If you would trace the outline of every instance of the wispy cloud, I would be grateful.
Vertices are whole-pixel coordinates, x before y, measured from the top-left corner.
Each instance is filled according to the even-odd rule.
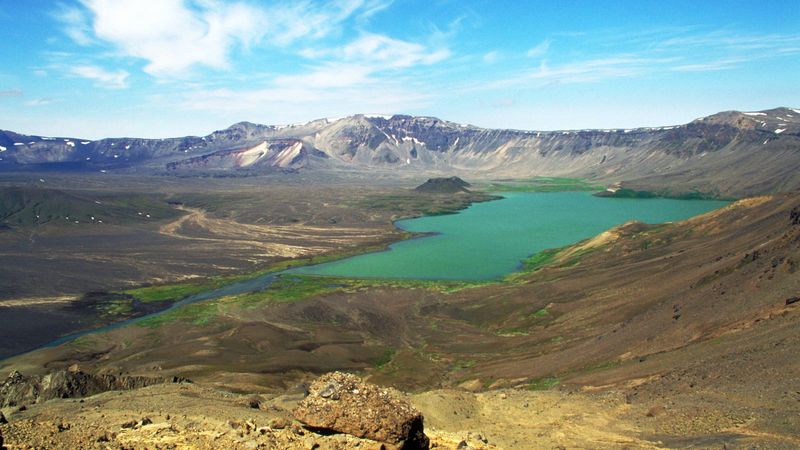
[[[53,15],[62,25],[63,32],[74,42],[82,46],[87,46],[95,42],[91,37],[92,30],[86,13],[83,9],[73,6],[69,6],[62,4],[58,4],[57,8]]]
[[[28,106],[41,106],[50,104],[54,102],[54,98],[37,98],[26,102],[25,104]]]
[[[544,56],[549,50],[551,45],[551,39],[546,39],[537,45],[531,48],[525,53],[528,58],[535,58]]]
[[[16,89],[11,89],[13,90],[1,90],[0,93],[0,98],[3,97],[22,97],[24,93],[20,90]]]
[[[675,65],[669,69],[676,72],[705,72],[725,70],[731,69],[747,61],[746,59],[736,58],[722,58],[724,59],[714,60],[706,62]]]
[[[550,51],[551,41],[545,40],[527,52],[527,56],[541,59],[538,65],[507,73],[491,83],[483,83],[473,89],[534,88],[559,84],[592,83],[605,80],[637,77],[666,72],[701,72],[731,70],[757,61],[796,54],[800,54],[800,35],[754,35],[738,34],[727,31],[656,30],[634,33],[627,39],[618,33],[604,37],[583,33],[561,37],[578,40],[578,49],[583,41],[606,50],[606,55],[600,57],[580,58],[581,53],[574,52],[568,55],[554,54]]]
[[[635,55],[618,55],[606,58],[599,58],[552,65],[545,61],[542,62],[536,67],[503,77],[489,83],[483,83],[476,89],[492,89],[525,87],[534,88],[564,84],[589,83],[610,79],[627,78],[646,74],[656,68],[676,60],[672,58],[648,58]]]
[[[95,66],[86,65],[82,66],[75,66],[70,69],[70,74],[95,81],[96,85],[107,88],[116,89],[123,89],[128,87],[128,78],[130,74],[124,70],[115,71],[111,71]]]
[[[200,88],[184,94],[183,108],[195,110],[255,112],[265,109],[279,110],[283,116],[302,118],[309,110],[325,112],[329,115],[347,115],[357,111],[390,112],[402,111],[428,104],[431,98],[430,88],[412,75],[418,67],[439,63],[450,56],[450,50],[443,48],[431,48],[425,45],[391,38],[375,34],[365,34],[338,48],[304,49],[301,55],[309,60],[309,65],[299,73],[276,76],[257,88],[240,90],[228,89],[207,90]]]
[[[199,90],[182,93],[183,100],[177,105],[187,110],[210,111],[261,116],[265,113],[274,117],[266,119],[276,123],[280,123],[309,120],[309,111],[326,116],[336,116],[349,115],[355,112],[396,112],[416,108],[430,104],[431,99],[430,95],[398,82],[388,86],[344,86],[333,89],[324,87],[327,81],[317,86],[283,86],[235,90],[231,89]]]
[[[500,58],[500,53],[497,51],[492,51],[485,53],[482,58],[485,63],[489,63],[489,64],[497,62]]]
[[[319,39],[338,33],[344,21],[353,18],[359,21],[364,21],[391,5],[392,0],[342,0],[327,2],[314,2],[306,0],[294,2],[286,2],[281,5],[262,10],[269,20],[267,27],[267,38],[271,44],[282,46],[291,44],[301,39]]]

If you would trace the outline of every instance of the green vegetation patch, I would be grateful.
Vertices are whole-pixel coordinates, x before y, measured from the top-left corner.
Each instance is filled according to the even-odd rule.
[[[533,255],[523,261],[523,272],[533,272],[538,270],[545,266],[554,262],[557,255],[565,248],[558,248],[554,249],[547,249]]]
[[[263,303],[284,303],[297,301],[323,294],[342,290],[344,285],[322,277],[299,275],[282,275],[270,284],[268,288],[262,291],[245,293],[234,297],[237,302],[246,306],[253,306]]]
[[[520,326],[518,327],[514,327],[510,328],[502,329],[496,332],[497,335],[506,337],[517,336],[528,336],[529,332],[527,327]]]
[[[459,360],[455,362],[453,366],[453,370],[462,370],[471,368],[475,367],[476,363],[477,362],[473,359],[469,359],[465,360]]]
[[[368,279],[358,279],[324,276],[289,274],[279,275],[265,290],[250,292],[191,304],[136,322],[140,325],[152,328],[176,321],[183,321],[201,325],[208,323],[213,317],[221,312],[220,307],[224,305],[250,308],[272,303],[283,303],[299,301],[321,295],[339,292],[355,292],[360,290],[379,287],[412,289],[416,288],[434,290],[444,293],[450,293],[465,289],[497,282],[477,281],[398,280]],[[145,295],[150,295],[150,298],[169,298],[166,292],[171,292],[175,295],[187,295],[191,290],[179,288],[172,290],[167,289],[145,290]],[[167,288],[171,286],[158,287]]]
[[[140,301],[144,303],[168,301],[176,301],[186,297],[214,289],[218,288],[225,284],[224,280],[219,279],[217,280],[212,280],[199,283],[185,283],[145,287],[123,291],[122,293],[131,295]]]
[[[672,192],[666,191],[656,192],[640,190],[636,190],[627,188],[622,188],[615,191],[603,190],[594,195],[599,197],[618,198],[646,199],[655,198],[665,198],[681,200],[722,200],[731,201],[735,199],[729,197],[725,197],[715,193],[709,193],[693,191],[694,192]]]
[[[280,272],[290,268],[320,264],[361,254],[385,249],[385,244],[366,247],[310,257],[280,261],[273,263],[262,269],[249,273],[240,275],[220,276],[210,277],[201,281],[194,281],[142,287],[123,291],[119,293],[130,295],[140,302],[147,303],[153,302],[178,301],[193,295],[221,288],[235,282],[256,278],[267,274]],[[272,284],[282,288],[291,287],[294,293],[287,293],[288,296],[295,295],[302,286],[297,286],[297,281],[290,281],[285,277],[281,277],[287,281],[278,281]],[[412,233],[404,233],[404,238],[410,237]]]
[[[178,321],[188,322],[197,325],[205,325],[211,322],[212,319],[218,315],[220,307],[220,300],[214,300],[195,303],[183,306],[170,311],[148,317],[135,323],[146,328],[156,328],[166,324]]]
[[[547,308],[542,308],[535,312],[530,315],[531,318],[541,318],[545,317],[549,315]]]
[[[500,180],[492,182],[486,189],[491,192],[556,192],[579,191],[597,191],[605,188],[603,185],[596,184],[580,178],[552,177],[535,177],[531,179],[511,180]]]
[[[396,354],[396,349],[389,347],[376,359],[372,363],[373,367],[378,370],[382,369],[390,363]]]
[[[528,390],[537,391],[547,390],[552,388],[560,384],[560,379],[557,377],[546,377],[531,381],[526,387]]]

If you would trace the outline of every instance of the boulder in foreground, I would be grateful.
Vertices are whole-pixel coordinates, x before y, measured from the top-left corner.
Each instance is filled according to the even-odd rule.
[[[333,371],[316,379],[310,387],[308,395],[293,412],[294,416],[309,428],[324,432],[344,433],[381,442],[389,448],[409,450],[429,449],[429,441],[424,432],[422,414],[412,406],[402,393],[392,388],[385,388],[363,382],[358,376]]]

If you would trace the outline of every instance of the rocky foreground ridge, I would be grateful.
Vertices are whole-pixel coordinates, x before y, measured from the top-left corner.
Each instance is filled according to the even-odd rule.
[[[242,449],[345,449],[426,450],[431,448],[486,449],[498,448],[478,433],[463,432],[459,435],[436,431],[432,440],[425,433],[422,414],[411,403],[408,396],[396,390],[370,384],[351,374],[332,372],[320,377],[301,393],[290,394],[268,401],[259,396],[244,396],[212,391],[189,384],[155,384],[131,392],[109,391],[78,400],[61,398],[50,399],[26,397],[35,403],[3,408],[11,412],[9,421],[0,413],[0,446],[3,450],[23,448],[72,449],[106,448],[137,449],[143,448]],[[18,372],[9,376],[5,384],[21,386],[28,382]],[[83,397],[83,390],[73,390],[63,395]],[[135,415],[131,409],[150,408]],[[81,379],[93,376],[82,372]]]
[[[50,373],[44,376],[26,376],[18,371],[12,371],[0,387],[0,408],[21,406],[59,398],[76,398],[89,396],[112,390],[130,390],[162,383],[178,383],[189,381],[179,377],[170,378],[114,375],[108,374],[94,374],[85,372],[73,365],[71,368]]]

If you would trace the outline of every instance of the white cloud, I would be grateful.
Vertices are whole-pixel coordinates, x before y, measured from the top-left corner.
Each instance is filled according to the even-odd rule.
[[[534,58],[541,57],[547,54],[551,45],[551,40],[547,39],[530,49],[526,52],[526,56],[530,58]]]
[[[116,71],[109,71],[96,66],[84,65],[70,68],[70,74],[95,81],[98,86],[115,89],[120,89],[127,88],[128,84],[127,80],[129,76],[128,72],[122,70]]]
[[[493,63],[498,61],[499,57],[499,52],[495,51],[491,51],[486,53],[483,55],[483,61],[486,63]]]
[[[341,0],[329,2],[301,1],[279,3],[269,7],[241,1],[225,2],[218,0],[80,0],[85,10],[64,7],[56,14],[65,25],[65,33],[82,46],[95,41],[110,44],[119,55],[146,60],[145,72],[157,77],[179,77],[197,65],[223,70],[230,67],[231,54],[237,48],[247,48],[264,42],[279,47],[287,46],[301,39],[315,40],[339,31],[343,21],[350,19],[364,20],[389,6],[392,0]]]
[[[236,44],[247,46],[259,40],[264,33],[265,18],[262,11],[243,3],[223,4],[212,0],[200,2],[196,8],[181,0],[82,0],[84,5],[91,13],[93,32],[98,39],[114,46],[121,54],[147,60],[145,71],[151,75],[166,76],[180,74],[195,65],[203,65],[215,68],[227,67],[229,50]]]

